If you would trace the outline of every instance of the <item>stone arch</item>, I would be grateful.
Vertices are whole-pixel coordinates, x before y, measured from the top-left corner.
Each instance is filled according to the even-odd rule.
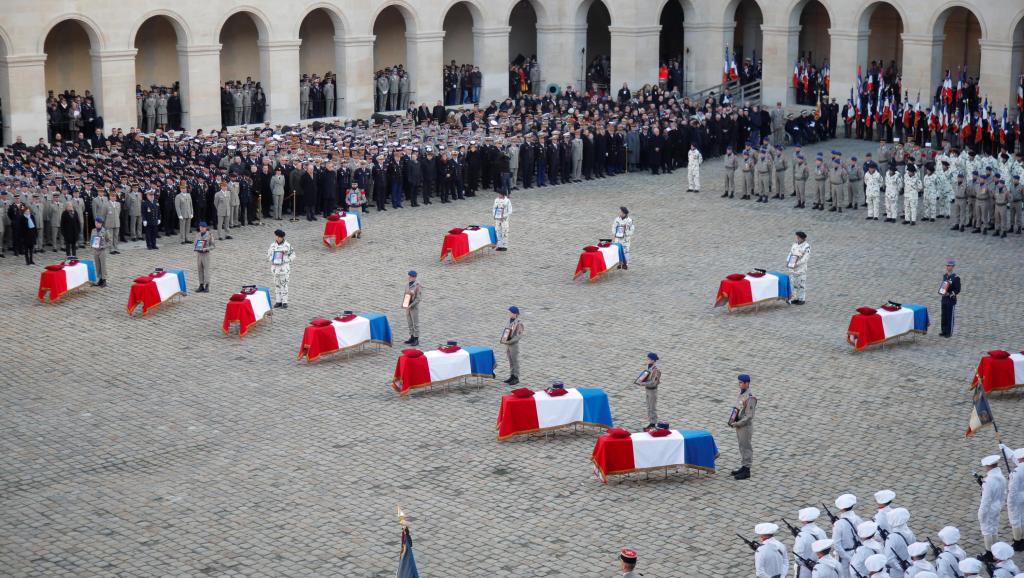
[[[473,27],[484,27],[488,21],[487,16],[487,9],[482,6],[477,0],[449,0],[442,10],[437,13],[440,15],[440,24],[439,28],[443,28],[443,24],[449,13],[452,9],[459,5],[464,5],[469,12],[472,18]]]
[[[533,11],[536,17],[536,24],[539,25],[547,24],[549,21],[549,15],[546,7],[542,1],[538,0],[514,0],[508,3],[508,7],[504,14],[502,21],[504,24],[511,25],[511,19],[518,6],[524,2],[528,4]]]
[[[178,39],[178,45],[187,46],[193,44],[193,36],[190,28],[186,20],[179,14],[173,11],[165,9],[155,9],[146,13],[136,20],[128,38],[130,48],[135,45],[139,32],[143,25],[149,20],[156,17],[163,17],[168,20],[176,32]]]
[[[870,20],[877,8],[884,4],[890,5],[898,14],[903,23],[911,22],[907,17],[906,10],[898,0],[864,0],[859,9],[854,13],[858,15],[855,20],[858,24],[858,30],[864,30],[868,29]]]
[[[869,31],[868,39],[858,41],[858,57],[857,62],[867,68],[872,61],[880,61],[883,69],[888,63],[895,62],[897,66],[897,72],[902,69],[903,44],[902,35],[906,31],[908,22],[905,11],[899,3],[893,0],[868,0],[861,6],[856,19],[858,31]],[[881,30],[876,27],[872,27],[873,18],[878,15],[878,9],[895,12],[898,19],[898,26],[892,30]]]
[[[232,17],[243,12],[251,19],[257,30],[259,41],[264,42],[268,41],[271,37],[271,20],[258,8],[248,5],[240,5],[232,8],[226,13],[222,17],[213,30],[212,38],[219,38],[224,27]]]
[[[416,33],[420,18],[417,12],[410,4],[403,0],[390,0],[378,8],[372,15],[370,19],[368,29],[372,31],[382,13],[390,8],[394,8],[402,15],[405,25],[406,33]]]
[[[329,16],[335,30],[335,34],[339,36],[348,33],[353,30],[344,12],[339,9],[335,4],[320,1],[313,3],[301,11],[301,17],[297,19],[293,27],[292,38],[299,38],[302,25],[308,16],[317,10],[321,10]]]
[[[765,22],[765,11],[758,0],[731,0],[727,6],[724,14],[725,22],[734,22],[735,25],[730,44],[732,49],[736,52],[736,60],[737,66],[742,73],[745,58],[752,58],[756,54],[758,60],[763,58],[763,38],[761,27]],[[741,16],[745,22],[740,21]]]
[[[802,14],[807,5],[815,1],[824,8],[828,16],[829,22],[836,22],[835,17],[830,8],[829,3],[825,0],[792,0],[785,13],[788,14],[788,25],[791,27],[799,26]]]
[[[978,41],[988,38],[986,25],[980,14],[965,2],[954,0],[939,7],[933,15],[931,22],[932,36],[943,37],[943,41],[933,49],[933,65],[931,73],[931,88],[941,81],[946,71],[949,68],[954,76],[958,67],[966,66],[966,75],[977,79],[980,75],[981,63],[981,49]],[[963,18],[963,26],[953,31],[949,30],[950,18],[955,15]],[[977,24],[977,31],[972,27]]]
[[[574,24],[579,25],[586,25],[589,12],[595,3],[601,3],[609,15],[610,26],[614,26],[618,19],[613,9],[614,2],[610,0],[580,0],[576,8],[575,13]],[[664,0],[662,7],[669,1],[681,1],[679,0]],[[657,14],[660,15],[660,9]]]
[[[97,23],[87,16],[79,13],[67,13],[52,19],[42,28],[43,32],[38,40],[37,49],[37,53],[45,53],[45,43],[47,38],[54,28],[66,21],[76,21],[85,30],[90,42],[90,46],[92,50],[101,50],[105,48],[107,43],[101,29]]]
[[[930,19],[931,25],[931,30],[934,35],[941,35],[949,16],[953,14],[955,8],[962,8],[972,15],[973,15],[979,24],[981,32],[981,39],[988,39],[987,26],[981,15],[969,3],[958,0],[952,0],[937,8]]]
[[[189,43],[188,32],[182,21],[175,15],[162,10],[152,12],[136,23],[130,37],[131,47],[136,49],[135,67],[136,83],[146,87],[154,85],[169,86],[180,79],[181,64],[177,54],[176,47],[186,47]],[[167,37],[168,28],[173,36],[173,40]]]
[[[444,32],[442,61],[446,66],[454,60],[457,65],[468,64],[480,65],[480,60],[476,52],[476,44],[473,32],[474,28],[483,27],[484,17],[480,7],[470,0],[452,0],[441,13],[441,28]]]
[[[12,46],[10,38],[6,31],[0,26],[0,57],[8,55],[13,51]]]
[[[343,37],[347,28],[343,15],[336,8],[324,3],[320,3],[309,7],[300,20],[295,35],[300,40],[299,71],[304,80],[296,80],[300,88],[299,113],[300,119],[332,117],[339,116],[342,100],[342,81],[345,71],[344,49],[338,45],[337,40]]]

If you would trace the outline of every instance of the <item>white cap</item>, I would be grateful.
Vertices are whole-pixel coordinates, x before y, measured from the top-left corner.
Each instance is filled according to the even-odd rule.
[[[1020,448],[1016,450],[1015,450],[1013,454],[1014,458],[1019,461],[1024,459],[1024,448]]]
[[[820,510],[814,507],[804,508],[798,511],[798,516],[799,521],[804,522],[812,522],[818,519],[820,515]]]
[[[924,542],[915,542],[907,546],[909,555],[913,557],[923,556],[927,550],[928,544]]]
[[[778,526],[773,523],[760,523],[754,527],[754,533],[758,535],[774,535],[778,530]]]
[[[969,557],[960,561],[958,565],[961,572],[973,574],[980,574],[983,568],[983,563],[976,558]]]
[[[938,578],[937,574],[934,573],[929,571],[923,571],[925,572],[920,572],[915,575],[915,578]]]
[[[904,508],[896,508],[888,513],[887,520],[891,527],[897,527],[906,524],[910,517],[910,514],[908,510]]]
[[[981,466],[992,466],[997,464],[999,460],[999,456],[994,454],[985,457],[981,459]]]
[[[813,542],[811,546],[813,551],[816,553],[818,553],[831,548],[835,542],[831,539],[821,539]]]
[[[853,507],[857,502],[857,498],[852,494],[843,494],[836,499],[835,502],[836,507],[845,510]]]
[[[875,493],[874,496],[876,503],[881,504],[887,504],[893,501],[896,495],[894,491],[888,489],[884,489]]]
[[[863,540],[869,539],[875,535],[877,531],[877,524],[871,520],[860,523],[857,527],[857,536]]]
[[[887,559],[885,555],[879,554],[875,554],[868,557],[864,562],[866,569],[870,572],[878,572],[885,568],[887,564]]]
[[[996,542],[991,546],[990,550],[994,558],[999,561],[1003,561],[1011,559],[1014,554],[1014,550],[1012,546],[1005,542]]]
[[[945,545],[952,545],[958,543],[960,536],[960,532],[956,527],[950,526],[946,526],[937,533],[939,537]]]

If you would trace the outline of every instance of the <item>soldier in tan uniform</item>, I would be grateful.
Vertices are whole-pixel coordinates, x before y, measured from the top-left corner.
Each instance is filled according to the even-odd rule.
[[[830,212],[842,212],[843,207],[841,203],[845,191],[848,187],[848,175],[839,158],[833,160],[832,166],[829,172],[829,190]]]
[[[732,146],[728,146],[724,160],[725,179],[724,190],[722,198],[733,198],[735,191],[735,173],[738,167],[739,163],[737,158],[733,151]]]
[[[524,326],[521,320],[519,319],[520,311],[517,306],[511,306],[508,310],[510,315],[509,320],[501,336],[501,341],[506,347],[510,368],[510,377],[503,382],[512,386],[519,384],[519,342],[524,331]]]
[[[657,389],[660,384],[661,370],[655,365],[659,359],[657,353],[649,352],[647,355],[647,364],[645,369],[638,377],[634,383],[645,388],[645,400],[649,423],[646,428],[653,428],[658,421],[657,416]]]
[[[988,228],[991,215],[990,214],[987,206],[990,195],[990,184],[987,180],[985,175],[979,175],[979,180],[976,189],[974,208],[974,233],[981,233],[987,235]]]
[[[797,203],[793,208],[805,208],[805,196],[806,184],[809,177],[809,171],[803,155],[797,152],[795,159],[793,177],[793,182],[795,194],[797,198]]]
[[[1008,205],[1011,198],[1011,194],[1002,181],[997,179],[997,183],[994,191],[992,195],[995,207],[994,216],[994,227],[993,236],[1005,238],[1008,229],[1007,218]]]
[[[740,390],[739,394],[728,421],[728,425],[736,430],[737,437],[741,459],[741,468],[730,472],[736,480],[749,479],[753,452],[752,445],[753,423],[757,401],[756,397],[752,395],[749,389],[750,379],[749,374],[740,374],[737,379]]]
[[[408,284],[405,292],[405,296],[403,306],[406,310],[407,321],[410,333],[410,338],[403,343],[408,345],[415,346],[419,344],[419,317],[418,310],[421,293],[421,287],[417,280],[418,276],[417,272],[413,270],[408,272]]]
[[[783,146],[780,144],[775,147],[776,152],[773,165],[774,169],[774,198],[785,200],[784,189],[785,174],[788,168],[788,162],[786,158],[786,154]]]
[[[765,149],[761,149],[757,161],[756,169],[757,177],[757,185],[756,192],[758,197],[757,202],[767,203],[771,184],[771,178],[772,162]]]
[[[750,153],[750,148],[743,151],[743,164],[741,169],[743,181],[741,200],[749,200],[754,189],[754,170],[756,165],[756,161]]]

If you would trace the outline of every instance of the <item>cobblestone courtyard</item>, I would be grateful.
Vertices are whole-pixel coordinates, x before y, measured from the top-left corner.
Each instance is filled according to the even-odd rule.
[[[291,279],[291,305],[241,339],[222,335],[219,327],[227,297],[243,284],[272,282],[265,256],[274,226],[244,228],[215,247],[210,294],[194,294],[136,320],[124,312],[130,280],[156,266],[185,268],[190,290],[195,287],[195,258],[174,239],[161,239],[159,252],[134,242],[110,260],[109,289],[89,288],[50,307],[34,300],[40,270],[11,255],[0,263],[5,361],[0,367],[0,574],[10,576],[394,576],[399,545],[396,503],[408,514],[422,576],[617,576],[615,555],[624,545],[640,551],[640,571],[651,577],[752,576],[752,554],[733,534],[750,535],[755,522],[796,518],[796,510],[851,492],[860,497],[859,514],[872,516],[871,493],[892,487],[919,537],[933,536],[946,523],[960,526],[968,552],[978,553],[981,541],[975,514],[980,490],[969,474],[996,447],[989,429],[965,441],[972,370],[987,349],[1024,349],[1024,239],[951,233],[948,221],[907,226],[864,221],[865,210],[842,214],[792,209],[792,198],[767,204],[719,198],[721,160],[705,164],[703,193],[685,193],[685,170],[666,176],[631,176],[514,193],[510,252],[487,252],[454,265],[436,261],[443,234],[449,227],[487,221],[492,196],[366,216],[364,237],[332,252],[318,246],[323,223],[283,223],[297,256]],[[508,367],[497,341],[510,304],[521,307],[527,330],[522,342],[523,385],[537,389],[554,380],[608,391],[616,424],[634,430],[646,424],[642,390],[631,384],[648,350],[660,353],[663,373],[658,412],[675,427],[707,429],[717,438],[719,474],[680,473],[601,484],[592,474],[593,430],[497,443],[493,428],[503,384],[395,395],[388,385],[406,328],[400,302],[407,269],[418,269],[424,289],[421,322],[425,349],[449,339],[494,347],[502,380]],[[711,307],[718,283],[726,274],[758,267],[781,270],[796,229],[807,231],[812,248],[806,306],[775,305],[730,313]],[[308,320],[348,310],[386,312],[396,336],[395,349],[295,362],[300,339]],[[929,334],[855,354],[843,339],[853,309],[890,300],[928,305],[933,323]],[[637,226],[630,269],[589,284],[570,280],[580,247],[608,234],[621,204],[628,204]],[[751,373],[758,403],[752,480],[735,482],[727,473],[739,465],[735,439],[726,424],[738,372]],[[938,287],[945,258],[957,258],[964,286],[953,339],[938,337]],[[993,413],[1010,446],[1024,446],[1024,418],[1020,393],[993,396]],[[863,143],[843,141],[810,148],[807,156],[833,147],[862,154]],[[36,261],[56,261],[52,251]]]

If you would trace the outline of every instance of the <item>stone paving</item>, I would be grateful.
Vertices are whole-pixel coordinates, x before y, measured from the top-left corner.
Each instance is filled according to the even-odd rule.
[[[407,511],[423,576],[616,576],[618,549],[637,548],[645,576],[751,576],[753,555],[733,534],[750,535],[755,522],[795,518],[797,509],[854,492],[862,515],[873,516],[872,492],[892,487],[918,536],[933,536],[946,523],[962,527],[966,549],[977,553],[981,541],[975,515],[980,490],[969,474],[995,446],[991,429],[965,441],[970,379],[979,357],[990,348],[1024,348],[1022,237],[1002,239],[950,232],[946,221],[910,227],[863,221],[865,210],[842,214],[792,210],[792,199],[764,204],[719,198],[721,161],[705,164],[703,193],[685,193],[685,174],[632,176],[514,193],[510,252],[487,252],[454,265],[436,261],[447,228],[487,220],[492,196],[366,216],[364,237],[332,252],[318,246],[322,223],[283,223],[296,252],[289,307],[242,339],[222,335],[219,326],[227,297],[244,283],[271,284],[265,253],[273,226],[244,228],[214,250],[211,293],[190,295],[143,318],[129,319],[124,310],[130,279],[157,266],[183,267],[193,288],[196,262],[187,248],[165,239],[156,253],[135,242],[110,259],[109,289],[90,288],[50,307],[34,300],[39,271],[10,256],[0,263],[0,279],[7,313],[0,330],[7,354],[0,368],[0,574],[12,576],[393,576],[399,547],[396,503]],[[402,400],[387,387],[399,348],[296,363],[302,330],[310,319],[350,309],[387,312],[398,342],[407,335],[400,304],[405,271],[416,268],[425,289],[421,316],[424,347],[450,340],[496,347],[508,304],[521,307],[527,330],[522,343],[523,384],[536,388],[555,380],[607,390],[617,425],[637,430],[645,421],[642,391],[631,384],[648,350],[662,355],[661,415],[676,427],[708,429],[717,437],[720,474],[685,472],[600,484],[590,463],[594,430],[497,443],[493,428],[503,384],[415,393]],[[796,229],[806,230],[813,248],[805,307],[774,305],[730,314],[710,306],[721,277],[755,267],[781,269]],[[854,354],[843,338],[853,308],[889,300],[927,304],[934,322],[930,334]],[[607,235],[620,204],[628,204],[638,225],[630,268],[589,284],[570,280],[580,246]],[[751,373],[758,403],[753,479],[739,482],[726,474],[739,464],[735,440],[726,424],[738,372]],[[947,257],[959,259],[964,285],[954,339],[938,337],[939,302],[935,293]],[[1024,446],[1020,393],[994,396],[993,412],[1010,445]],[[842,141],[812,148],[862,152],[865,144]],[[508,374],[503,350],[497,349],[499,379]]]

